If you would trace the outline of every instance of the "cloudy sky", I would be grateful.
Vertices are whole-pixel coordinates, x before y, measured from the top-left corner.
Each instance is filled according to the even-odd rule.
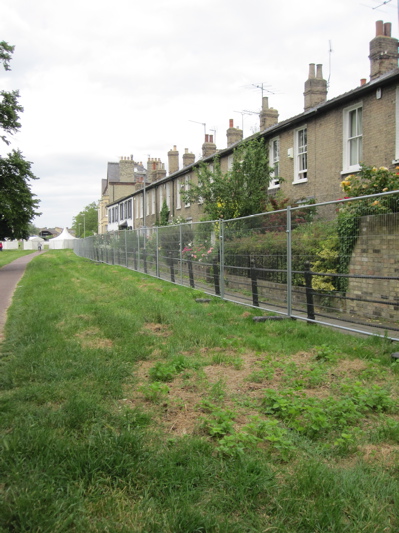
[[[282,120],[302,112],[304,86],[310,63],[322,63],[324,77],[330,80],[329,99],[359,86],[361,77],[369,79],[369,41],[375,36],[375,21],[392,22],[393,36],[398,36],[398,0],[67,0],[1,0],[0,39],[16,46],[10,72],[0,72],[0,89],[19,89],[24,110],[21,131],[14,137],[12,147],[21,149],[25,157],[33,163],[33,171],[39,178],[31,187],[41,201],[40,210],[44,213],[33,222],[40,227],[71,226],[73,217],[87,205],[100,198],[101,180],[106,177],[107,163],[133,154],[135,160],[146,162],[149,155],[167,163],[167,153],[175,144],[182,156],[185,148],[200,156],[205,131],[215,135],[218,148],[226,148],[226,130],[231,119],[249,135],[258,128],[258,116],[243,111],[260,112],[262,91],[257,87],[263,84],[270,106],[278,110]],[[6,153],[8,147],[0,146],[0,154]]]

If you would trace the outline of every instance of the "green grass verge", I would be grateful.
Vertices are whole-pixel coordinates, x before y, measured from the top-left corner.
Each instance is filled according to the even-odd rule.
[[[3,250],[0,254],[0,268],[5,265],[17,259],[22,256],[30,254],[34,252],[33,250]]]
[[[385,339],[359,338],[321,327],[298,322],[255,323],[251,318],[260,312],[213,298],[208,305],[195,302],[203,294],[117,267],[90,263],[67,251],[51,251],[32,260],[9,310],[0,362],[0,530],[33,532],[104,531],[174,533],[215,532],[395,532],[399,530],[399,492],[398,461],[399,441],[398,366],[391,364],[390,353],[398,350]]]

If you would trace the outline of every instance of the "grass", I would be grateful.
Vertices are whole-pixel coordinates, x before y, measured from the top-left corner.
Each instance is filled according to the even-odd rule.
[[[30,254],[34,252],[33,250],[2,250],[0,253],[0,268],[5,265],[17,259],[22,256]]]
[[[383,338],[361,338],[297,321],[256,323],[251,319],[260,312],[214,298],[208,305],[195,302],[203,294],[117,267],[94,263],[78,258],[71,251],[52,251],[37,257],[28,266],[23,283],[16,291],[6,327],[6,340],[2,343],[0,363],[0,531],[51,532],[75,531],[96,532],[108,531],[169,533],[220,532],[395,532],[399,530],[398,493],[399,410],[397,381],[399,366],[391,363],[390,354],[398,349]]]

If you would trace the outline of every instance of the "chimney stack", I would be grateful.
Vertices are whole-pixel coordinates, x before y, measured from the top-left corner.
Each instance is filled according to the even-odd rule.
[[[238,128],[234,128],[234,123],[233,119],[229,119],[229,127],[226,132],[227,136],[227,147],[228,147],[242,140],[243,138],[243,131]]]
[[[164,164],[161,162],[160,158],[149,158],[147,162],[147,174],[146,183],[152,183],[161,179],[166,176],[166,172]]]
[[[305,100],[304,110],[306,111],[318,105],[323,102],[327,100],[327,81],[323,79],[322,69],[322,65],[320,64],[317,65],[317,71],[315,71],[315,64],[309,64],[309,74],[308,79],[305,83],[305,90],[304,94]]]
[[[380,20],[376,22],[376,36],[370,41],[370,53],[369,57],[370,61],[370,79],[372,80],[398,67],[398,39],[391,37],[391,23],[384,23]]]
[[[183,167],[186,167],[194,163],[195,161],[195,156],[194,154],[189,152],[187,148],[185,148],[185,152],[183,155]]]
[[[268,103],[268,97],[262,97],[262,109],[260,113],[260,130],[262,131],[278,123],[278,119],[279,115],[278,111],[273,108],[269,108]]]
[[[173,173],[178,171],[179,169],[179,153],[177,150],[175,144],[172,149],[168,152],[168,160],[169,174],[173,174]]]
[[[205,158],[217,152],[216,144],[214,144],[213,139],[213,135],[205,134],[205,141],[202,146],[202,154],[204,158]]]
[[[134,169],[135,163],[133,160],[133,156],[128,157],[126,156],[121,156],[119,164],[119,173],[121,182],[130,183],[134,183],[135,181]]]

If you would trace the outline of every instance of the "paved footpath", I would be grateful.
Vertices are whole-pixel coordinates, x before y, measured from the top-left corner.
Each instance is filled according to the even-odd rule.
[[[27,264],[36,256],[45,252],[41,251],[25,255],[0,268],[0,342],[4,337],[3,332],[7,317],[7,310],[11,303],[12,297],[18,283],[24,274]]]

